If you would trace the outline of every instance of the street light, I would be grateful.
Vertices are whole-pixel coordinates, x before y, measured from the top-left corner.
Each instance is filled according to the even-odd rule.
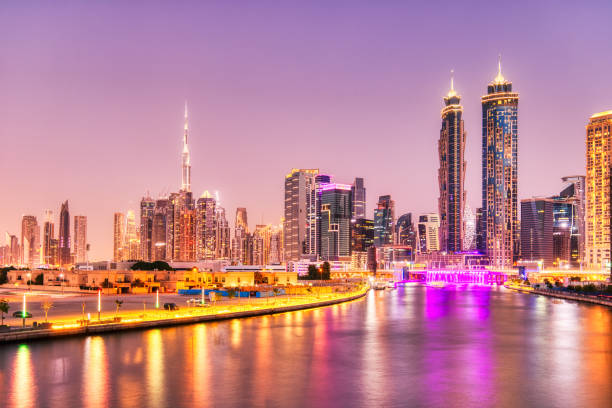
[[[63,286],[64,278],[64,274],[62,273],[60,274],[61,284],[61,290],[62,294],[64,293]]]
[[[100,320],[101,306],[101,290],[102,289],[98,290],[98,320]]]
[[[27,274],[28,282],[27,280],[28,287],[29,292],[31,289],[31,274],[29,271]],[[25,320],[24,321],[25,323]]]
[[[22,316],[22,325],[25,329],[26,310],[26,293],[24,293],[23,295],[23,299]]]

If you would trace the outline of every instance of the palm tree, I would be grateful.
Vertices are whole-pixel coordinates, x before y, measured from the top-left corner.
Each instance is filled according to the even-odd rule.
[[[0,302],[1,323],[3,326],[4,324],[4,316],[5,312],[7,315],[10,307],[8,301],[5,299],[1,299]]]
[[[43,310],[44,310],[45,316],[45,322],[47,322],[48,311],[53,307],[53,303],[50,299],[46,299],[41,305]]]
[[[115,317],[117,317],[118,312],[121,306],[122,306],[123,300],[116,299],[115,301],[116,305],[116,312]]]

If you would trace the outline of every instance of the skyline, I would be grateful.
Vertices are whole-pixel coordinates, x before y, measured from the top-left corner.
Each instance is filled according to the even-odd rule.
[[[371,218],[378,196],[389,194],[396,203],[398,216],[409,211],[415,216],[437,210],[437,143],[443,96],[448,92],[451,68],[455,70],[455,88],[462,97],[466,132],[466,201],[473,210],[479,206],[481,114],[480,99],[497,70],[497,53],[503,55],[503,71],[521,97],[519,132],[519,199],[554,194],[562,187],[561,177],[585,173],[585,127],[591,114],[611,109],[609,75],[612,56],[590,65],[585,56],[593,55],[612,30],[592,22],[607,13],[571,13],[568,5],[560,10],[530,5],[534,22],[540,12],[568,13],[562,20],[549,17],[544,22],[552,31],[528,42],[524,36],[543,29],[527,23],[525,32],[502,26],[499,41],[480,40],[478,50],[461,48],[463,59],[456,59],[457,50],[440,51],[443,38],[416,17],[413,29],[396,26],[406,14],[398,11],[353,7],[345,14],[323,15],[316,5],[308,6],[306,16],[277,6],[275,12],[299,20],[294,32],[288,18],[267,26],[252,13],[231,14],[232,6],[209,5],[201,8],[212,14],[208,30],[222,30],[214,12],[233,19],[254,19],[255,34],[239,30],[206,43],[214,57],[189,51],[207,37],[186,10],[172,10],[164,30],[152,24],[163,12],[148,10],[150,20],[138,32],[128,29],[130,5],[112,21],[103,6],[71,11],[80,18],[72,26],[46,20],[21,6],[0,18],[0,33],[6,50],[0,69],[0,84],[7,92],[0,102],[0,133],[8,145],[1,158],[5,189],[17,198],[1,204],[0,227],[18,236],[22,214],[36,215],[41,223],[44,209],[52,209],[57,223],[60,203],[68,199],[72,214],[87,215],[92,260],[112,257],[112,218],[115,211],[137,210],[140,199],[149,190],[154,199],[160,190],[175,191],[180,187],[180,158],[184,99],[188,99],[194,195],[218,190],[232,226],[236,207],[247,207],[251,227],[260,222],[277,223],[282,215],[283,177],[293,168],[319,168],[342,184],[363,176],[367,190],[367,216]],[[102,38],[107,28],[95,23],[83,38],[70,37],[92,23],[92,8],[102,12],[101,21],[111,22],[127,36],[129,45],[146,42],[146,34],[161,42],[160,49],[141,47],[133,55],[114,38]],[[423,50],[421,43],[407,46],[398,34],[416,32],[426,29],[434,44]],[[161,62],[164,49],[192,69]],[[162,37],[176,27],[181,17],[189,23],[170,39]],[[117,66],[106,62],[104,51],[126,63]],[[356,23],[371,10],[369,30]],[[558,48],[558,34],[567,37],[567,48]],[[476,33],[458,34],[459,42],[472,38]],[[415,15],[431,15],[428,9],[415,9]],[[567,26],[587,22],[575,33]],[[473,19],[487,10],[471,9]],[[328,42],[316,42],[326,34],[332,34]],[[260,53],[239,44],[259,46]],[[301,48],[293,55],[293,40]],[[508,11],[516,19],[517,8]],[[355,158],[364,157],[356,168]],[[308,25],[319,20],[323,26]],[[471,15],[461,8],[459,15]]]

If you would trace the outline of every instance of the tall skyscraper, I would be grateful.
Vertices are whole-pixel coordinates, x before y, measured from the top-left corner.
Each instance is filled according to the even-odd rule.
[[[183,139],[182,162],[182,182],[181,191],[187,192],[191,192],[191,173],[190,154],[188,144],[189,129],[188,120],[188,114],[187,103],[185,103],[185,113],[184,134]]]
[[[586,180],[585,176],[578,175],[576,176],[571,176],[563,177],[562,181],[569,184],[568,188],[573,186],[573,196],[575,201],[576,213],[576,233],[578,236],[578,257],[577,259],[579,264],[585,259],[586,235]]]
[[[58,259],[58,263],[62,266],[69,265],[71,262],[71,249],[70,226],[70,216],[69,212],[68,201],[65,201],[61,206],[60,212],[59,227]]]
[[[610,204],[610,173],[612,145],[612,110],[593,114],[586,127],[586,160],[587,164],[586,185],[586,263],[593,268],[603,268],[610,259]]]
[[[114,213],[113,226],[113,260],[118,263],[124,259],[124,251],[123,247],[125,240],[125,218],[123,213]]]
[[[42,263],[48,265],[55,265],[57,262],[54,252],[58,249],[53,250],[54,232],[53,214],[51,210],[45,210],[45,220],[43,226],[42,258]]]
[[[220,206],[219,200],[217,196],[216,208],[215,213],[216,213],[215,220],[215,240],[216,246],[215,255],[216,259],[230,259],[231,245],[230,228],[225,213],[225,209]]]
[[[321,186],[320,194],[321,198],[320,256],[322,260],[339,260],[344,257],[350,257],[351,237],[351,219],[352,215],[351,206],[351,186],[342,184],[330,183]]]
[[[151,236],[151,241],[152,261],[167,260],[166,245],[167,236],[166,238],[167,226],[167,215],[169,204],[168,199],[158,199],[155,204],[153,216]]]
[[[292,169],[290,173],[286,175],[284,186],[284,247],[285,261],[295,261],[299,260],[306,250],[306,233],[308,213],[307,208],[307,197],[311,190],[315,182],[315,176],[319,173],[319,169]]]
[[[140,252],[139,259],[146,261],[151,261],[153,257],[153,221],[156,203],[151,197],[147,196],[142,198],[140,204],[140,225],[139,230]]]
[[[504,78],[501,71],[501,58],[499,59],[497,77],[487,86],[487,94],[481,97],[483,122],[482,139],[482,200],[484,231],[484,243],[491,265],[504,268],[511,267],[519,252],[520,235],[518,213],[517,159],[518,145],[518,93],[512,92],[512,83]]]
[[[374,221],[370,219],[360,218],[351,220],[352,227],[351,232],[351,252],[367,252],[367,249],[374,244]]]
[[[444,100],[445,106],[441,112],[442,122],[438,146],[440,166],[438,175],[440,194],[438,204],[440,219],[440,242],[441,250],[452,253],[461,251],[463,246],[464,232],[464,224],[463,215],[465,204],[465,196],[464,185],[466,164],[464,160],[465,142],[466,135],[464,130],[463,113],[463,108],[460,103],[460,97],[454,90],[453,78],[451,76],[451,88]]]
[[[196,208],[197,225],[196,236],[196,258],[199,260],[210,260],[215,258],[216,242],[215,244],[216,234],[215,228],[216,224],[216,201],[207,190],[205,191],[197,201]]]
[[[366,190],[364,186],[364,178],[355,178],[354,182],[351,188],[352,196],[352,219],[366,218]]]
[[[314,183],[312,178],[306,178],[306,188],[308,191],[306,198],[306,210],[307,214],[306,225],[306,238],[304,248],[304,254],[309,256],[312,259],[317,259],[320,255],[320,246],[321,232],[320,228],[321,218],[321,187],[332,182],[330,175],[318,174],[314,178]]]
[[[439,232],[440,222],[439,215],[435,213],[428,214],[422,215],[419,218],[419,222],[417,227],[418,235],[418,249],[420,253],[428,253],[438,251],[440,250],[439,241]]]
[[[379,196],[377,207],[374,211],[374,245],[377,247],[393,244],[394,242],[395,205],[395,204],[390,195]]]
[[[40,229],[35,216],[31,215],[24,215],[22,218],[21,243],[21,264],[31,268],[38,265],[40,261],[39,245]]]
[[[395,225],[395,244],[409,246],[413,249],[413,252],[415,252],[417,247],[416,240],[417,236],[412,220],[412,213],[406,213],[399,217]]]
[[[83,263],[87,261],[87,216],[77,215],[74,218],[74,252],[75,262]]]
[[[521,258],[525,261],[542,262],[544,267],[549,267],[553,265],[553,216],[554,200],[546,198],[533,198],[521,200]]]
[[[466,205],[464,211],[464,230],[463,251],[470,251],[476,248],[476,240],[477,230],[476,221],[476,217],[474,213],[470,207]]]
[[[125,237],[125,241],[123,245],[124,250],[123,255],[124,260],[128,260],[132,261],[136,260],[140,260],[140,246],[138,230],[135,219],[135,214],[133,210],[128,210],[126,216]]]
[[[248,223],[247,212],[246,208],[240,207],[236,209],[235,228],[241,228],[246,232],[248,233],[249,231]]]

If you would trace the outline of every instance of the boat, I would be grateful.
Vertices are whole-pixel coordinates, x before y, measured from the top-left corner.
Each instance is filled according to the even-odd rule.
[[[385,290],[387,286],[384,282],[376,281],[378,282],[374,282],[373,287],[376,290]]]
[[[386,287],[390,289],[394,289],[396,288],[395,283],[393,280],[389,280],[386,285],[388,286]]]
[[[427,283],[427,286],[441,288],[445,288],[443,287],[447,286],[446,282],[440,281],[431,281]]]

